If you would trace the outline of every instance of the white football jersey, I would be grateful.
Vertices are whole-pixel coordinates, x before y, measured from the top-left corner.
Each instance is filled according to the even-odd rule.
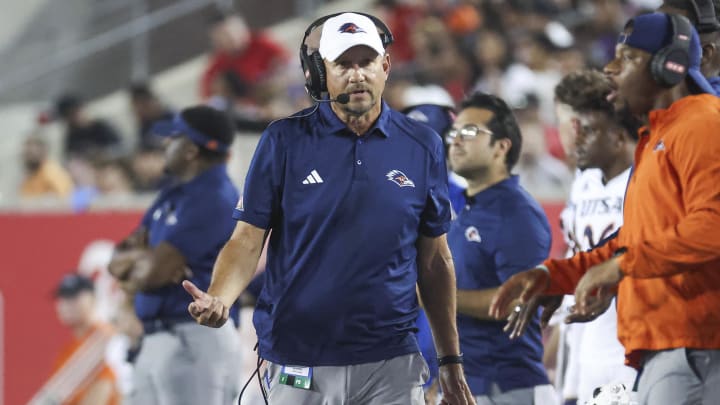
[[[591,169],[580,172],[573,183],[567,204],[561,215],[561,223],[565,240],[569,247],[568,255],[594,248],[604,239],[611,235],[623,224],[623,201],[630,172],[630,167],[604,185],[600,169]],[[581,330],[579,339],[567,339],[567,343],[579,347],[569,347],[568,361],[570,365],[567,371],[579,369],[577,376],[566,375],[565,382],[576,386],[579,403],[591,397],[594,388],[612,383],[623,383],[632,387],[635,371],[624,365],[624,349],[617,338],[617,316],[614,300],[610,308],[602,315],[592,322],[570,326]],[[566,385],[565,391],[576,391]]]

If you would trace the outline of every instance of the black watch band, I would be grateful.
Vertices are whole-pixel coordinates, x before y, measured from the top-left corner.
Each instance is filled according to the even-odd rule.
[[[463,364],[463,355],[462,353],[458,355],[454,355],[439,357],[438,360],[438,367],[450,364]]]

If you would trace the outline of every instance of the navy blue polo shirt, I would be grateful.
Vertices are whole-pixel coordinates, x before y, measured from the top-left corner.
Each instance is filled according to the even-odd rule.
[[[191,281],[204,291],[209,287],[213,266],[219,251],[230,237],[235,225],[231,217],[239,197],[237,189],[228,177],[226,164],[218,164],[201,173],[189,182],[177,184],[163,189],[156,200],[147,211],[141,223],[149,231],[149,247],[154,247],[163,242],[167,242],[181,252],[193,274]],[[136,313],[141,320],[168,319],[179,320],[183,319],[192,320],[187,308],[192,299],[180,284],[165,286],[151,291],[136,293],[135,302]],[[231,310],[231,317],[237,321],[237,304]]]
[[[468,203],[452,224],[447,236],[453,258],[459,290],[480,290],[498,287],[514,274],[535,267],[548,257],[551,244],[550,228],[544,212],[537,202],[520,187],[517,176],[512,176],[466,199]],[[543,351],[538,313],[522,337],[512,341],[502,329],[506,321],[486,321],[458,313],[457,323],[466,377],[473,396],[488,394],[492,383],[497,384],[502,391],[535,386],[549,383],[542,363]]]
[[[378,361],[418,351],[414,330],[418,307],[415,289],[417,279],[416,242],[419,236],[439,237],[449,230],[450,208],[442,140],[432,129],[393,110],[383,103],[381,114],[371,129],[363,137],[352,133],[326,103],[271,124],[261,137],[247,175],[244,193],[244,206],[236,209],[235,218],[264,229],[272,228],[269,244],[265,283],[258,298],[254,318],[261,356],[275,363],[305,366],[348,365]]]

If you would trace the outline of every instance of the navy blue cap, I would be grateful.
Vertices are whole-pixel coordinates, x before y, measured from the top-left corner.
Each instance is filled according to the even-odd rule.
[[[660,13],[649,13],[640,15],[629,21],[628,24],[633,23],[632,31],[629,35],[621,34],[618,40],[619,45],[623,43],[631,47],[643,50],[653,54],[672,43],[672,23],[668,14]],[[700,71],[700,66],[702,55],[702,49],[697,31],[693,26],[689,46],[689,67],[687,73],[703,92],[711,94],[716,94],[713,88]],[[681,40],[687,40],[687,38],[678,38]]]
[[[205,134],[197,130],[187,123],[182,117],[181,113],[176,113],[172,120],[164,120],[156,122],[152,127],[151,131],[154,135],[171,137],[175,136],[184,135],[191,139],[197,145],[209,150],[224,153],[228,153],[229,145]]]
[[[428,125],[435,130],[438,134],[443,135],[448,128],[450,128],[454,121],[455,115],[452,109],[445,106],[430,104],[421,104],[404,109],[404,113],[410,118]]]
[[[81,291],[94,291],[94,282],[89,278],[79,274],[74,273],[64,276],[55,291],[55,296],[57,297],[68,298],[77,296]]]

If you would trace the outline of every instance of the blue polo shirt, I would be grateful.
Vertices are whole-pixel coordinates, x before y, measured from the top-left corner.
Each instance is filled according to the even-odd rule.
[[[433,130],[391,109],[383,102],[381,114],[371,129],[363,136],[354,135],[326,104],[271,124],[261,137],[246,178],[243,206],[236,209],[235,218],[261,228],[272,229],[269,243],[265,282],[258,298],[254,318],[261,356],[275,363],[308,366],[329,366],[358,364],[383,360],[418,351],[414,330],[418,307],[415,289],[417,279],[416,242],[419,236],[439,237],[449,229],[450,209],[442,141]]]
[[[209,287],[213,266],[219,252],[232,233],[236,222],[230,219],[239,198],[237,190],[228,176],[225,164],[218,164],[201,173],[189,182],[176,184],[162,190],[156,200],[147,211],[141,223],[149,231],[149,247],[154,247],[163,241],[170,244],[181,252],[193,274],[190,280],[204,291]],[[187,308],[192,298],[179,283],[146,292],[141,292],[135,295],[136,313],[141,320],[163,319],[182,320],[192,320]],[[237,321],[237,304],[231,310],[231,317]]]
[[[513,275],[534,267],[543,261],[549,254],[551,243],[550,228],[542,207],[519,186],[517,175],[511,177],[467,198],[467,205],[459,214],[448,233],[448,240],[454,261],[458,290],[478,290],[498,287]],[[492,383],[497,384],[502,391],[535,386],[549,383],[542,363],[543,351],[538,313],[522,337],[512,341],[502,329],[506,321],[486,321],[458,313],[457,319],[461,350],[464,354],[464,367],[467,381],[474,396],[488,394]]]

